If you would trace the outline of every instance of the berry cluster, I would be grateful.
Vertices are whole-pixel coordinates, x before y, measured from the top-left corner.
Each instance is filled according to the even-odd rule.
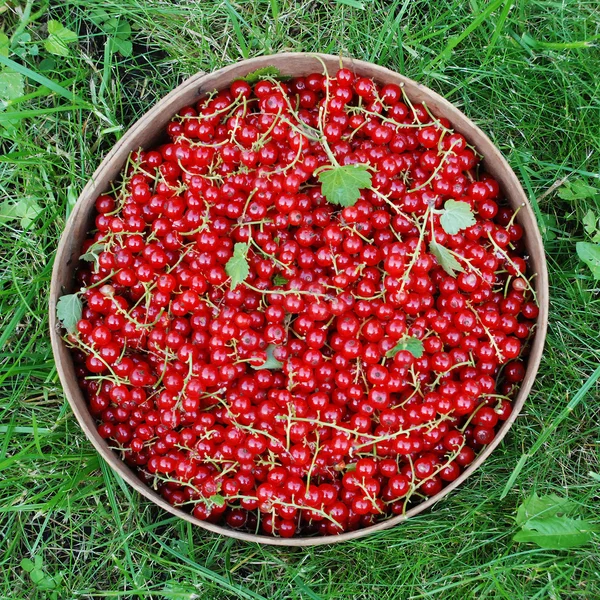
[[[59,303],[59,312],[76,365],[76,372],[101,434],[147,484],[200,519],[276,536],[332,534],[369,526],[435,494],[461,474],[511,413],[511,400],[524,376],[527,346],[538,311],[524,256],[523,231],[512,210],[503,204],[498,182],[478,168],[480,157],[446,119],[434,117],[423,104],[412,104],[397,84],[380,85],[343,67],[334,76],[314,74],[285,81],[265,75],[252,85],[243,79],[181,110],[167,126],[168,143],[132,154],[118,186],[96,200],[95,228],[85,243],[77,275],[80,291]],[[75,306],[75,318],[64,311]]]

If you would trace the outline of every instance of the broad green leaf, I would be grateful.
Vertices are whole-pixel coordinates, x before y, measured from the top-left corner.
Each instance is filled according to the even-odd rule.
[[[18,218],[17,205],[9,200],[5,200],[0,206],[0,224],[3,224],[11,220]]]
[[[580,259],[587,264],[592,274],[595,279],[600,279],[600,244],[594,244],[586,242],[577,242],[576,247],[576,251]]]
[[[6,70],[0,73],[0,101],[8,102],[24,96],[24,77],[19,73]]]
[[[231,280],[230,285],[230,289],[233,289],[243,282],[247,277],[249,273],[249,266],[247,258],[249,247],[249,245],[245,243],[236,243],[234,246],[234,252],[232,257],[228,261],[225,266],[226,273],[230,276]]]
[[[252,85],[253,85],[265,77],[270,77],[284,80],[288,78],[287,76],[283,76],[280,71],[276,67],[272,66],[267,66],[258,69],[249,73],[241,79]]]
[[[461,231],[470,227],[476,223],[475,217],[469,204],[462,201],[448,200],[445,204],[440,217],[440,223],[444,231],[450,235],[455,235]]]
[[[43,59],[40,63],[37,69],[41,72],[47,72],[52,71],[55,69],[56,65],[56,61],[53,59],[49,57]]]
[[[21,219],[20,222],[21,226],[25,229],[29,227],[43,210],[34,198],[22,198],[17,205],[17,210],[18,214]]]
[[[344,207],[353,206],[357,202],[360,197],[360,191],[371,187],[371,174],[366,165],[361,164],[357,165],[351,165],[339,166],[319,172],[318,179],[322,185],[322,193],[330,203]]]
[[[68,45],[77,41],[78,37],[75,32],[65,27],[59,22],[51,19],[48,23],[48,36],[44,43],[46,50],[52,54],[63,56],[68,56],[69,52]]]
[[[590,209],[589,209],[584,217],[582,222],[585,230],[590,236],[593,235],[596,230],[596,226],[598,218],[596,214]]]
[[[96,9],[88,15],[88,18],[95,24],[100,27],[102,26],[103,22],[109,19],[109,14],[105,10],[101,9]]]
[[[26,197],[13,202],[6,200],[0,206],[0,224],[15,219],[20,219],[21,226],[25,229],[32,223],[43,210],[34,198]]]
[[[464,272],[464,269],[451,251],[434,240],[432,240],[429,245],[429,250],[435,257],[440,265],[444,270],[447,273],[452,277],[456,277],[457,272]]]
[[[540,225],[542,234],[545,240],[550,241],[556,239],[557,236],[554,229],[558,229],[558,223],[554,215],[548,214],[540,213]]]
[[[256,370],[272,369],[274,370],[281,369],[283,365],[274,356],[275,345],[271,344],[266,347],[267,359],[262,365],[258,366],[250,365]]]
[[[122,57],[128,57],[132,55],[132,43],[130,40],[124,39],[117,37],[113,37],[110,41],[115,51],[119,53]]]
[[[535,518],[529,519],[522,529],[514,535],[513,540],[519,542],[531,542],[537,544],[540,548],[559,550],[567,549],[581,546],[591,541],[594,531],[598,531],[598,527],[586,521],[567,517],[552,516],[545,518]]]
[[[80,256],[80,259],[89,262],[96,262],[101,252],[103,252],[105,248],[105,243],[101,242],[95,242],[88,248],[87,252]]]
[[[35,568],[40,569],[42,569],[43,565],[43,559],[41,555],[36,555],[34,559],[34,562]]]
[[[42,207],[32,198],[25,198],[17,204],[17,211],[21,219],[21,227],[26,230],[35,220],[39,214],[43,211]]]
[[[23,558],[20,563],[21,568],[25,570],[26,572],[30,572],[34,570],[35,566],[33,561],[31,559],[27,558]]]
[[[43,579],[39,582],[38,586],[40,590],[52,590],[56,588],[56,583],[53,577],[50,577],[47,575],[45,573]]]
[[[17,37],[16,42],[21,45],[27,44],[32,41],[31,40],[31,35],[27,32],[24,31]],[[0,45],[1,43],[1,37],[0,39]]]
[[[126,19],[120,19],[116,28],[115,35],[119,38],[123,40],[128,39],[131,35],[131,29],[130,25]]]
[[[405,350],[411,353],[414,357],[418,359],[422,357],[424,352],[424,347],[422,342],[420,339],[413,337],[405,337],[397,342],[395,346],[386,353],[386,358],[392,358],[399,352]]]
[[[517,510],[516,523],[521,526],[525,524],[530,518],[544,518],[554,516],[558,514],[567,514],[573,511],[577,506],[567,498],[562,498],[555,494],[552,494],[540,497],[535,492],[524,500]]]
[[[81,318],[83,305],[79,296],[76,292],[75,294],[63,295],[58,301],[56,307],[57,317],[60,322],[69,333],[75,332],[77,323]]]
[[[36,584],[40,584],[45,578],[46,577],[44,573],[41,569],[37,569],[32,570],[30,574],[31,580]]]
[[[4,33],[0,31],[0,55],[4,56],[8,56],[9,52],[9,40],[8,36]]]
[[[557,191],[560,198],[571,201],[574,200],[591,198],[600,192],[600,190],[588,184],[581,180],[575,180],[571,182],[569,181]]]
[[[102,28],[107,34],[112,35],[116,34],[119,24],[119,19],[114,17],[106,19],[102,24]]]

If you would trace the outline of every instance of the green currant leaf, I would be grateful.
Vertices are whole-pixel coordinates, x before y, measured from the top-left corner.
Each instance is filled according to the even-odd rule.
[[[586,214],[582,221],[585,231],[591,236],[593,235],[597,228],[596,224],[598,219],[597,215],[590,209],[589,209]]]
[[[80,256],[80,260],[83,260],[89,262],[97,262],[99,257],[100,253],[104,251],[105,247],[105,243],[99,242],[95,242],[88,248],[87,252]]]
[[[517,542],[529,542],[537,544],[541,548],[560,550],[578,547],[590,542],[593,537],[593,532],[598,531],[598,527],[584,520],[574,519],[567,517],[552,516],[548,517],[529,519],[522,529],[515,534],[513,540]]]
[[[346,207],[355,205],[360,197],[360,190],[371,187],[371,174],[366,165],[360,164],[358,165],[351,165],[339,166],[319,172],[318,178],[322,185],[322,192],[328,201],[333,204]]]
[[[558,196],[562,199],[570,201],[591,198],[600,192],[597,188],[589,185],[582,180],[576,180],[572,181],[567,181],[563,186],[558,189]]]
[[[226,501],[224,496],[220,494],[214,494],[207,499],[210,503],[218,507],[220,507],[224,506]]]
[[[234,246],[234,252],[232,257],[228,261],[225,266],[226,273],[230,276],[231,280],[230,287],[233,290],[247,278],[249,274],[249,266],[247,258],[249,247],[249,245],[245,243],[236,243]]]
[[[432,240],[429,245],[429,251],[433,254],[444,271],[452,277],[456,277],[457,272],[464,272],[464,269],[451,251],[434,240]]]
[[[576,251],[580,259],[587,264],[592,274],[595,279],[600,279],[600,244],[594,244],[586,242],[577,242],[576,247]]]
[[[561,514],[566,514],[570,513],[576,508],[576,504],[571,501],[567,498],[562,498],[555,494],[552,494],[540,497],[535,492],[524,500],[517,510],[516,523],[521,526],[525,524],[530,518],[544,518]]]
[[[24,94],[24,77],[19,73],[6,70],[0,73],[0,102],[9,102],[23,96]]]
[[[20,563],[21,568],[27,572],[29,572],[29,573],[35,569],[35,567],[34,563],[31,559],[27,558],[23,558]]]
[[[258,69],[249,73],[241,79],[252,85],[256,84],[257,82],[266,77],[270,77],[275,78],[282,80],[286,80],[290,78],[289,76],[284,76],[276,67],[272,66],[267,66]]]
[[[280,274],[276,274],[273,279],[273,284],[276,286],[282,286],[288,283],[288,280]]]
[[[83,305],[78,293],[65,295],[58,299],[56,307],[57,315],[58,319],[69,333],[73,333],[76,329],[77,323],[81,318]]]
[[[78,37],[76,33],[63,26],[60,22],[54,20],[50,20],[47,25],[48,27],[48,36],[44,43],[46,50],[52,54],[62,56],[68,56],[69,52],[68,45],[77,41]]]
[[[262,370],[266,369],[277,370],[282,368],[283,364],[274,357],[274,351],[276,347],[275,345],[271,344],[266,347],[267,359],[262,365],[258,366],[250,365],[256,370]]]
[[[475,217],[469,204],[462,201],[448,200],[445,204],[440,217],[440,223],[444,231],[449,235],[455,235],[461,231],[470,227],[476,223]]]
[[[386,353],[386,358],[392,358],[399,352],[405,350],[411,353],[414,357],[418,359],[422,357],[424,352],[424,347],[422,342],[420,339],[413,337],[405,337],[398,341],[396,345]]]

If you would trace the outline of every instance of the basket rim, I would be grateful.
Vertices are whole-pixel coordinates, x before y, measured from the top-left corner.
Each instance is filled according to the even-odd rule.
[[[531,206],[519,181],[506,159],[485,133],[459,109],[436,92],[417,82],[382,66],[356,59],[316,53],[290,52],[247,59],[208,73],[201,72],[190,77],[164,97],[134,123],[104,158],[82,191],[62,233],[56,252],[52,273],[49,302],[49,329],[57,371],[67,399],[82,429],[102,458],[130,485],[145,497],[172,514],[212,532],[245,541],[278,546],[312,546],[344,542],[388,529],[428,509],[463,483],[474,471],[478,469],[501,442],[516,419],[532,387],[541,361],[548,323],[549,290],[547,267],[542,239]],[[492,151],[485,154],[485,161],[488,166],[494,164],[503,174],[503,188],[510,185],[512,205],[521,205],[529,220],[527,231],[528,248],[538,263],[535,281],[540,310],[523,383],[514,402],[513,412],[498,431],[494,439],[457,478],[442,489],[439,493],[409,509],[405,514],[395,516],[365,528],[336,535],[313,537],[297,537],[286,539],[242,532],[197,519],[189,513],[174,507],[138,479],[134,471],[125,465],[86,421],[87,408],[81,392],[68,371],[72,366],[59,331],[56,315],[56,302],[62,293],[59,281],[67,270],[73,271],[75,266],[70,263],[68,244],[76,222],[86,217],[92,202],[102,191],[102,180],[124,153],[129,153],[132,141],[167,109],[171,109],[184,94],[192,93],[195,88],[199,97],[211,88],[211,82],[232,74],[230,82],[257,69],[277,63],[284,70],[308,60],[321,60],[330,66],[343,62],[344,66],[376,79],[394,82],[425,95],[438,107],[442,108],[453,124],[458,121],[469,130],[456,129],[469,137],[475,137]],[[316,61],[314,70],[321,71],[320,64]],[[169,118],[183,105],[170,113]]]

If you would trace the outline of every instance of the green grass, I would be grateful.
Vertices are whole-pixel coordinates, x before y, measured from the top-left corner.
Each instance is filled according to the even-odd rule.
[[[56,577],[56,599],[89,598],[457,599],[599,599],[600,543],[569,551],[551,551],[512,542],[515,509],[529,492],[568,494],[594,522],[600,489],[599,362],[600,285],[575,255],[575,242],[585,239],[581,221],[589,207],[599,212],[599,200],[562,201],[552,189],[556,181],[581,179],[600,188],[600,67],[598,6],[596,0],[494,0],[380,1],[204,0],[172,2],[168,0],[64,0],[49,4],[14,0],[0,5],[0,26],[10,37],[18,28],[40,47],[38,56],[9,54],[27,78],[26,97],[0,113],[0,198],[35,199],[44,209],[25,231],[17,219],[0,224],[0,598],[14,600],[52,597],[19,566],[22,559],[41,556],[46,577]],[[544,229],[550,271],[551,307],[547,347],[532,395],[504,443],[469,481],[431,510],[394,529],[355,542],[313,549],[272,549],[214,536],[172,517],[140,498],[103,464],[73,418],[57,380],[47,333],[47,294],[54,251],[70,205],[110,147],[131,124],[169,90],[198,70],[209,71],[240,59],[284,50],[324,51],[374,61],[413,77],[446,96],[485,129],[506,155],[526,189]],[[132,24],[133,55],[126,59],[105,49],[106,36],[89,20],[93,9],[102,7]],[[80,36],[67,57],[50,56],[43,46],[48,18],[60,21]],[[22,21],[23,8],[32,21]]]

